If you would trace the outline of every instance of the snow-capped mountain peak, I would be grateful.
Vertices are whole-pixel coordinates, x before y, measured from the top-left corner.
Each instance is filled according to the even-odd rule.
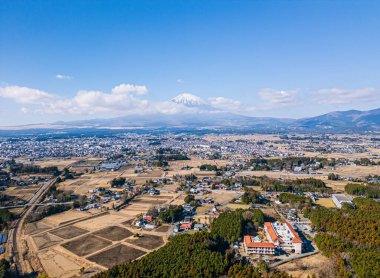
[[[179,104],[181,104],[187,106],[201,106],[206,104],[206,102],[199,97],[192,94],[186,93],[184,93],[177,96],[172,99],[172,102]]]

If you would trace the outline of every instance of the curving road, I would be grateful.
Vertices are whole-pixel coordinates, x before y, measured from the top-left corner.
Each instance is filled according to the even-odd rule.
[[[20,219],[16,222],[14,227],[12,241],[12,246],[8,249],[12,250],[12,257],[10,253],[10,256],[14,261],[16,268],[16,272],[18,276],[22,276],[29,273],[32,270],[30,266],[29,262],[24,259],[23,249],[21,240],[22,236],[23,228],[25,220],[38,204],[43,197],[52,185],[56,182],[58,177],[56,177],[49,181],[44,184],[35,194],[29,201],[24,210],[20,216]]]

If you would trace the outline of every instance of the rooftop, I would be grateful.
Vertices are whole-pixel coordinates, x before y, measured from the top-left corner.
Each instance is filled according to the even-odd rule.
[[[332,194],[332,196],[336,198],[338,201],[339,202],[351,202],[351,198],[350,198],[344,194]]]
[[[273,223],[267,222],[263,223],[267,228],[268,233],[272,240],[272,241],[276,241],[277,240],[281,242],[286,241],[290,241],[290,240],[295,243],[302,243],[302,241],[299,236],[298,234],[289,223],[285,222],[284,223],[278,222]]]
[[[273,243],[265,242],[254,242],[252,241],[252,237],[248,235],[247,235],[245,236],[244,237],[244,241],[246,246],[252,248],[275,248],[275,245]]]

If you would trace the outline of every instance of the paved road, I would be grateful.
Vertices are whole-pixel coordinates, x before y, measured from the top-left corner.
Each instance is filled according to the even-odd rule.
[[[15,263],[18,276],[22,276],[30,271],[30,266],[29,262],[24,260],[22,244],[21,240],[23,227],[25,220],[34,209],[36,205],[35,203],[39,202],[50,187],[57,181],[57,177],[49,181],[44,184],[35,194],[28,203],[29,208],[23,211],[20,219],[16,222],[15,227],[13,233],[13,246],[9,247],[13,249],[13,259]]]

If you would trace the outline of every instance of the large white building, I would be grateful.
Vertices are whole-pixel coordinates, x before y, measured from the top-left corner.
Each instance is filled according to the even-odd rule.
[[[337,208],[341,208],[343,204],[343,203],[347,203],[352,204],[352,198],[343,194],[332,194],[332,199]]]
[[[303,242],[299,236],[299,235],[288,222],[283,222],[285,223],[277,222],[274,223],[266,222],[264,224],[264,229],[269,242],[274,244],[278,248],[289,250],[293,250],[297,255],[302,253]]]

